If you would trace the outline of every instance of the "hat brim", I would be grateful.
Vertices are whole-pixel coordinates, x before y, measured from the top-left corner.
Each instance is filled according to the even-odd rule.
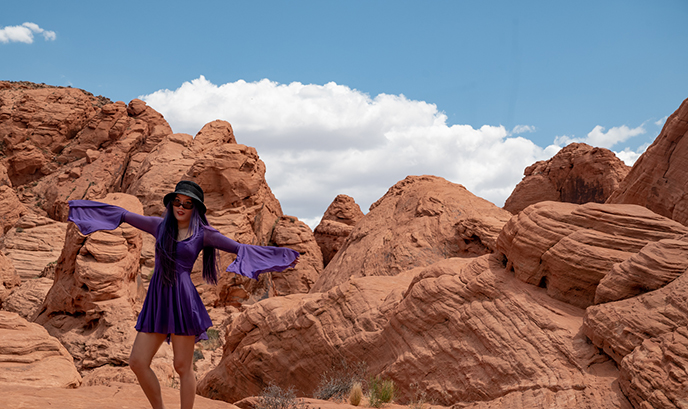
[[[173,201],[178,194],[185,195],[191,198],[194,203],[194,207],[198,209],[202,214],[206,213],[206,207],[202,201],[198,197],[194,192],[189,191],[185,189],[179,189],[175,191],[167,194],[163,197],[163,202],[166,208],[170,202]]]

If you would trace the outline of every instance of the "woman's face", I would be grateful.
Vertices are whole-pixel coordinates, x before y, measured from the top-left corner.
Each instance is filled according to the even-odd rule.
[[[192,214],[194,210],[193,207],[191,209],[187,209],[183,206],[185,205],[188,207],[189,203],[192,207],[193,205],[193,200],[188,196],[180,194],[177,194],[173,202],[172,201],[174,215],[178,223],[178,226],[182,228],[187,227],[190,221]]]

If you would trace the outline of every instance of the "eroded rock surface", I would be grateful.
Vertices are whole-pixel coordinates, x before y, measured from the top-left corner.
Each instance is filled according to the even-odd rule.
[[[496,255],[485,255],[474,259],[451,258],[392,277],[380,276],[353,278],[328,292],[275,298],[262,301],[248,308],[231,325],[222,363],[199,383],[198,391],[205,396],[232,402],[251,395],[269,382],[294,386],[300,395],[309,396],[317,385],[321,374],[330,368],[333,361],[366,362],[371,372],[393,380],[398,388],[398,401],[412,400],[414,387],[425,391],[428,398],[439,404],[464,406],[476,401],[498,401],[518,394],[540,396],[543,390],[554,391],[545,401],[532,407],[547,407],[545,402],[570,399],[586,408],[620,407],[626,400],[612,382],[618,373],[613,362],[603,355],[579,333],[584,310],[549,298],[542,289],[520,282],[505,269]]]
[[[611,151],[604,148],[596,148],[583,143],[571,143],[562,149],[549,160],[537,162],[525,169],[523,179],[516,187],[505,203],[504,208],[512,213],[516,214],[532,204],[544,201],[556,201],[579,204],[591,202],[604,203],[617,188],[631,169]]]
[[[462,186],[434,176],[409,176],[388,190],[384,196],[371,206],[370,212],[357,223],[342,248],[327,266],[311,291],[326,291],[354,276],[395,275],[412,268],[431,264],[439,260],[452,257],[473,257],[494,251],[497,237],[502,227],[511,217],[510,213],[481,198],[476,197]]]
[[[355,203],[354,199],[346,195],[339,194],[329,206],[322,218],[319,224],[314,231],[315,239],[319,246],[322,252],[324,265],[326,266],[341,248],[344,242],[353,229],[353,227],[364,215],[359,206]]]
[[[66,223],[56,221],[49,218],[32,214],[24,215],[14,224],[14,228],[7,233],[5,237],[2,251],[13,264],[19,276],[24,280],[37,279],[46,266],[57,261],[64,246],[65,234],[67,227]]]
[[[688,98],[681,105],[667,120],[660,134],[635,163],[628,175],[608,200],[608,203],[629,203],[641,205],[657,213],[675,220],[688,226],[688,169]]]
[[[688,233],[686,227],[677,222],[654,213],[643,207],[632,205],[614,205],[591,203],[583,205],[555,202],[541,202],[527,208],[509,221],[500,234],[497,247],[507,260],[507,268],[512,269],[516,277],[527,283],[547,288],[547,293],[552,297],[584,308],[594,303],[597,286],[616,264],[627,260],[642,250],[647,244],[664,239],[677,239]]]
[[[74,388],[81,384],[81,378],[70,355],[57,339],[49,335],[47,331],[41,326],[27,321],[15,313],[0,310],[0,384],[9,385],[31,385],[37,387],[51,387]]]
[[[55,282],[47,296],[36,322],[44,326],[51,334],[59,339],[74,358],[79,369],[87,369],[109,364],[120,366],[127,363],[136,332],[134,326],[143,296],[143,290],[137,281],[141,244],[141,232],[126,223],[111,231],[99,231],[86,236],[81,235],[75,225],[70,223],[67,230],[64,248],[56,266]],[[142,212],[141,204],[135,197],[124,194],[111,194],[102,199],[103,202],[118,205],[132,212]]]

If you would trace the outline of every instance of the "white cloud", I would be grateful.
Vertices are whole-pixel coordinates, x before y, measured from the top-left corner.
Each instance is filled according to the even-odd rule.
[[[586,138],[580,138],[565,136],[557,136],[554,141],[556,145],[564,146],[573,142],[583,142],[595,147],[601,147],[609,149],[619,143],[624,142],[630,138],[638,135],[645,134],[644,123],[639,126],[631,129],[625,125],[618,127],[613,127],[606,132],[605,133],[605,128],[599,125],[595,126],[593,130],[589,132]]]
[[[408,175],[432,174],[462,184],[473,193],[501,206],[521,178],[524,168],[539,160],[550,158],[559,148],[554,146],[543,149],[523,137],[510,137],[505,127],[485,125],[478,129],[465,125],[447,126],[447,118],[434,104],[410,100],[401,95],[381,94],[373,97],[354,89],[331,82],[324,85],[303,84],[296,82],[287,85],[266,80],[250,83],[239,81],[216,86],[202,76],[174,90],[162,90],[140,97],[152,107],[163,114],[175,131],[194,135],[205,124],[218,118],[231,122],[239,143],[255,147],[267,167],[267,180],[286,213],[300,218],[314,227],[337,194],[343,193],[353,197],[364,212],[394,184]]]
[[[536,131],[536,129],[534,126],[526,125],[516,125],[512,130],[509,135],[516,135],[526,133],[531,133]]]
[[[625,164],[629,166],[633,166],[637,160],[646,150],[650,145],[650,143],[646,143],[637,148],[635,151],[628,147],[622,151],[618,152],[614,152],[617,157],[622,160]]]
[[[663,118],[659,119],[660,120],[654,122],[654,124],[660,127],[663,127],[665,123],[668,118],[668,116],[664,116]]]
[[[34,42],[34,34],[42,34],[42,35],[46,41],[54,41],[56,38],[56,33],[53,31],[44,30],[35,23],[26,22],[19,26],[7,26],[0,29],[0,43],[19,42],[30,44]]]

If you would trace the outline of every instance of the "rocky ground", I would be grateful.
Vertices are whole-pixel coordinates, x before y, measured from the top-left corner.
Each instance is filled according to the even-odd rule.
[[[312,400],[326,376],[357,366],[365,368],[366,374],[395,382],[395,406],[471,408],[688,408],[688,249],[688,100],[673,114],[648,150],[630,170],[609,150],[572,143],[550,159],[530,166],[502,209],[476,196],[462,186],[431,175],[408,176],[390,188],[364,215],[352,197],[336,197],[315,231],[293,216],[285,215],[265,180],[265,166],[255,149],[239,143],[229,122],[214,120],[194,135],[174,134],[165,119],[142,101],[112,102],[79,89],[0,81],[0,387],[11,408],[148,407],[127,362],[135,331],[133,327],[152,271],[153,238],[125,224],[114,230],[83,236],[66,219],[69,199],[90,199],[115,204],[145,215],[161,215],[163,195],[180,179],[195,180],[205,189],[210,223],[225,235],[245,243],[292,247],[302,254],[298,267],[280,274],[266,273],[257,282],[225,272],[215,287],[202,282],[199,265],[192,276],[214,322],[209,341],[197,344],[195,363],[199,408],[252,407],[268,385],[290,388],[311,407],[350,406],[342,401]],[[170,347],[164,345],[152,363],[170,405],[178,400]],[[224,253],[220,262],[227,266],[234,256]]]

